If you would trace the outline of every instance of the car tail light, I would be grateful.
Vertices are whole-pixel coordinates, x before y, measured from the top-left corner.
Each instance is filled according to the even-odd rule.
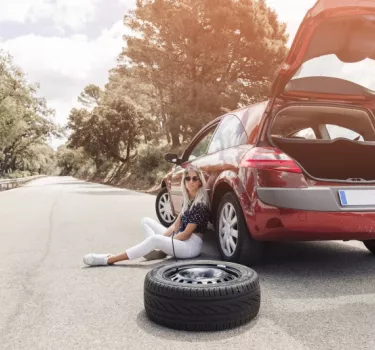
[[[240,167],[248,167],[265,170],[272,170],[295,173],[302,173],[302,170],[294,160],[280,150],[276,148],[268,147],[255,147],[250,150],[245,156],[241,162]]]

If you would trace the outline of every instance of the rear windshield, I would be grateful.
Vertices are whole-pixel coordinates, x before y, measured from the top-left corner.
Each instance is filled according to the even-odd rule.
[[[306,61],[292,79],[293,80],[301,78],[314,77],[326,77],[337,78],[351,82],[362,86],[368,89],[375,91],[375,61],[370,59],[366,59],[362,61],[354,63],[345,63],[339,60],[336,55],[326,55]]]
[[[351,109],[325,106],[297,106],[293,107],[289,107],[283,110],[276,115],[270,128],[270,134],[272,138],[290,138],[312,140],[326,140],[345,139],[361,142],[375,141],[375,127],[373,117],[363,111]]]

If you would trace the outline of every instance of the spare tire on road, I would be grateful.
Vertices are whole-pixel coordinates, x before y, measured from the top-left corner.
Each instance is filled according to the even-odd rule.
[[[234,263],[217,261],[189,261],[160,266],[148,272],[144,282],[144,303],[147,316],[154,322],[164,326],[180,330],[197,331],[209,331],[229,329],[242,325],[252,320],[258,314],[260,307],[261,294],[258,275],[255,271],[248,267]]]

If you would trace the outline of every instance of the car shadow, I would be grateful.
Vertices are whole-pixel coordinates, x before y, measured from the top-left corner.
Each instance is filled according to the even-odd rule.
[[[150,270],[166,264],[171,263],[174,261],[171,257],[170,259],[150,260],[146,260],[146,259],[138,261],[135,263],[131,262],[117,263],[113,265],[107,266],[109,265],[103,266],[83,266],[82,269],[104,269],[123,268],[130,269],[134,268],[141,269]]]
[[[254,327],[255,327],[259,319],[259,315],[250,322],[242,326],[233,329],[214,332],[196,332],[176,330],[159,325],[150,320],[147,315],[145,310],[142,310],[138,315],[136,320],[138,327],[147,333],[152,335],[158,338],[177,341],[185,341],[189,343],[203,343],[216,342],[219,340],[224,340],[247,333]]]
[[[324,292],[333,297],[338,296],[362,293],[362,294],[371,293],[375,290],[371,284],[363,285],[362,280],[375,280],[375,256],[368,251],[362,244],[354,245],[337,241],[318,241],[316,242],[284,242],[266,243],[262,260],[252,267],[259,275],[262,283],[266,283],[266,286],[275,287],[275,293],[287,293],[290,297],[300,295],[300,285],[304,284],[309,287],[308,293],[312,297],[322,297],[322,287],[324,287]],[[199,259],[206,260],[221,260],[216,237],[214,231],[208,231],[205,235],[204,245]],[[357,285],[361,285],[360,292]]]
[[[110,190],[100,189],[102,190],[94,191],[75,191],[74,193],[83,195],[100,196],[142,196],[143,194],[138,192],[127,190]]]
[[[373,293],[374,289],[371,283],[362,282],[375,279],[375,257],[366,250],[338,242],[307,242],[305,243],[287,243],[269,244],[264,255],[263,261],[253,268],[258,272],[262,283],[273,290],[273,294],[279,297],[298,298],[321,298],[325,296],[331,298],[349,295],[368,294]]]
[[[375,292],[372,283],[363,283],[364,281],[375,280],[375,256],[360,246],[355,246],[341,242],[332,241],[324,242],[299,242],[267,243],[262,260],[251,267],[259,274],[261,283],[268,289],[272,290],[272,294],[277,297],[300,298],[321,298],[323,294],[330,298],[348,295],[368,294]],[[206,235],[205,242],[200,259],[207,260],[221,260],[214,232]]]

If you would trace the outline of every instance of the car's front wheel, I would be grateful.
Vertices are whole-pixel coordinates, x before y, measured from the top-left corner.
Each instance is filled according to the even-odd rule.
[[[173,213],[171,204],[170,200],[170,196],[166,187],[163,187],[160,191],[157,196],[155,205],[158,218],[160,222],[163,226],[168,227],[174,222],[176,218]]]
[[[375,255],[375,240],[366,240],[368,241],[363,241],[363,242],[366,247],[371,253]]]
[[[219,205],[216,217],[216,231],[218,239],[218,244],[221,256],[223,260],[242,264],[250,266],[260,261],[263,250],[263,243],[253,239],[250,234],[239,202],[236,196],[232,191],[224,195]]]

